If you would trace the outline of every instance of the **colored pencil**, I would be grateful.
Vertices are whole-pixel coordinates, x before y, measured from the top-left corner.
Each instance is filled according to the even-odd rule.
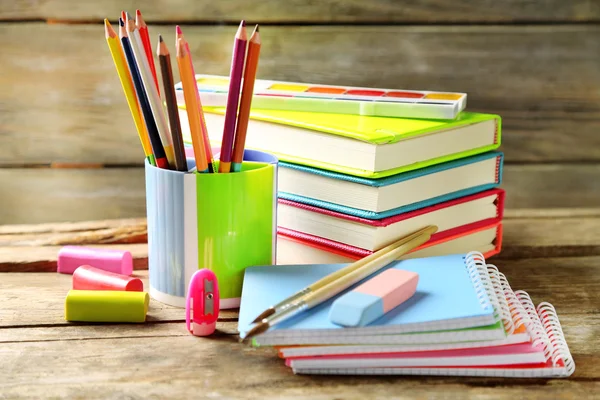
[[[188,171],[187,165],[177,104],[173,78],[170,53],[161,35],[158,38],[157,55],[159,59],[161,73],[163,84],[163,91],[166,102],[175,158],[175,169],[179,171]]]
[[[205,154],[206,152],[208,166],[211,173],[215,172],[214,162],[212,150],[204,116],[202,105],[199,93],[197,89],[197,83],[194,78],[194,85],[196,88],[196,95],[199,108],[198,112],[200,113],[202,133],[204,140]],[[176,25],[176,44],[179,39],[184,39],[184,43],[186,47],[186,51],[190,54],[190,67],[193,75],[195,78],[195,73],[190,50],[189,46],[189,42],[185,40],[183,33],[179,25]]]
[[[151,43],[148,28],[139,9],[136,9],[136,18],[135,23],[140,35],[144,49],[155,83],[157,90],[160,96],[160,89],[157,76],[155,64],[153,56]]]
[[[141,111],[138,103],[138,99],[133,84],[129,68],[127,64],[119,38],[109,21],[104,19],[106,40],[126,98],[130,111],[132,115],[137,132],[143,148],[144,153],[150,164],[155,165],[152,149],[149,139],[147,128],[143,121]]]
[[[299,298],[295,295],[278,311],[261,320],[246,333],[239,335],[243,341],[266,331],[271,327],[292,317],[303,311],[310,309],[333,297],[349,287],[370,275],[378,271],[395,260],[428,241],[439,228],[434,225],[430,225],[400,239],[394,243],[372,254],[367,262],[360,260],[344,268],[346,273],[329,282],[313,290],[303,290],[303,295]]]
[[[124,21],[120,19],[119,33],[123,49],[131,74],[132,79],[144,120],[146,125],[156,164],[159,168],[164,168],[168,169],[169,167],[165,152],[161,142],[156,124],[141,77],[139,70],[137,66]]]
[[[136,27],[132,18],[128,14],[127,31],[129,32],[130,42],[142,79],[156,123],[160,137],[162,143],[166,154],[169,165],[171,169],[175,169],[175,164],[172,141],[165,111],[152,76],[147,58],[144,51],[139,32]]]
[[[225,116],[224,127],[221,145],[219,172],[225,173],[230,172],[232,149],[235,132],[238,108],[242,74],[243,73],[247,38],[245,27],[245,21],[242,20],[235,36],[230,74],[230,78]]]
[[[195,81],[195,77],[191,69],[190,55],[185,44],[184,39],[179,39],[177,43],[177,59],[183,90],[192,141],[197,172],[209,172],[201,126],[201,121],[197,101]]]
[[[257,70],[261,44],[259,31],[259,27],[257,24],[248,42],[248,48],[245,65],[241,98],[234,141],[231,170],[235,172],[240,172],[243,159],[245,143],[254,86]]]

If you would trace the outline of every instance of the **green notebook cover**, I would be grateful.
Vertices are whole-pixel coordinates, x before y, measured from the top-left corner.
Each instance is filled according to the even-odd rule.
[[[462,112],[455,120],[431,120],[336,114],[308,112],[252,109],[250,119],[303,128],[345,137],[377,145],[386,145],[428,134],[463,126],[494,120],[496,124],[495,142],[489,145],[469,150],[394,168],[376,172],[360,169],[350,168],[325,162],[321,160],[314,160],[292,156],[288,154],[274,153],[280,160],[292,163],[358,176],[370,178],[381,178],[481,153],[498,148],[501,143],[501,120],[500,115],[469,112]],[[225,108],[204,107],[204,112],[224,115]],[[184,141],[189,144],[191,140],[189,133],[184,132]],[[258,150],[269,151],[269,149],[256,149]]]

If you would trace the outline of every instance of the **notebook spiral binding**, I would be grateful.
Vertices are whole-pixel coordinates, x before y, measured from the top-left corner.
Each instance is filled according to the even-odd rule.
[[[514,314],[511,310],[511,303],[513,299],[509,297],[506,288],[508,282],[503,274],[499,272],[498,268],[492,264],[486,264],[487,272],[490,277],[495,294],[498,299],[501,311],[501,315],[506,333],[511,334],[522,325],[520,314],[518,314],[516,319]]]
[[[575,371],[575,364],[567,344],[555,309],[550,303],[544,302],[540,303],[536,309],[528,293],[519,289],[513,293],[522,304],[524,309],[528,316],[529,326],[526,325],[527,329],[531,336],[534,344],[541,344],[544,348],[544,354],[547,360],[551,361],[554,367],[560,368],[563,367],[568,377]]]
[[[491,306],[494,310],[497,317],[502,319],[505,329],[508,333],[512,333],[514,330],[513,322],[505,295],[498,295],[501,285],[499,281],[489,273],[483,254],[474,250],[465,255],[465,264],[467,267],[467,271],[476,290],[476,294],[481,305],[485,308]]]

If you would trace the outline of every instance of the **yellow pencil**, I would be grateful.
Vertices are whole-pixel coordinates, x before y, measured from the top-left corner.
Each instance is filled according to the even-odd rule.
[[[104,19],[106,38],[120,81],[137,131],[143,148],[144,153],[151,163],[154,164],[154,159],[148,133],[142,118],[141,112],[129,70],[118,36],[107,19]]]

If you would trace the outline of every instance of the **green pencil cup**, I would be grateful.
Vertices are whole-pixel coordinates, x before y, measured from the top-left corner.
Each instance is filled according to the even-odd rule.
[[[183,308],[191,275],[199,269],[208,268],[216,274],[219,287],[221,309],[239,307],[244,271],[247,266],[275,264],[276,254],[277,159],[269,154],[246,149],[241,171],[233,173],[209,173],[183,172],[161,169],[146,163],[146,198],[148,233],[149,291],[151,297],[163,303]],[[195,166],[194,159],[188,158],[189,170]]]

